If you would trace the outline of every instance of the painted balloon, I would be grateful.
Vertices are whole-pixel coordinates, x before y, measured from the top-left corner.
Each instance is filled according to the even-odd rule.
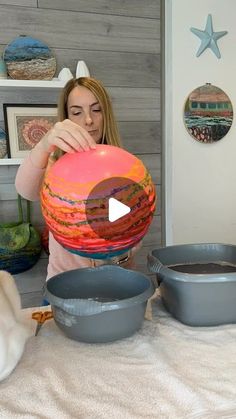
[[[96,149],[64,155],[47,170],[41,191],[41,202],[42,212],[48,227],[57,241],[68,250],[74,253],[89,257],[104,259],[123,253],[140,242],[147,232],[154,214],[156,201],[156,192],[150,174],[140,159],[121,148],[108,145],[97,145]],[[109,221],[109,204],[110,198],[114,198],[117,202],[122,203],[130,209],[130,213],[113,222]]]

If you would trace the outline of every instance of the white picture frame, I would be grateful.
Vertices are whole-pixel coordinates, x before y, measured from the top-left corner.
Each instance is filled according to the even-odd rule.
[[[8,158],[24,158],[54,124],[57,120],[57,104],[20,104],[4,103],[3,105],[5,128],[6,134]]]

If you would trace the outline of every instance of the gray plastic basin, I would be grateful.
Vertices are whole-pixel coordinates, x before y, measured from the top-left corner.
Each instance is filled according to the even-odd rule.
[[[169,246],[154,250],[148,254],[148,267],[150,271],[156,273],[158,283],[160,284],[161,297],[166,308],[175,318],[188,325],[195,326],[214,326],[223,324],[236,322],[236,268],[234,272],[208,273],[202,274],[178,272],[173,269],[173,265],[194,264],[205,264],[210,263],[236,266],[236,246],[232,245],[212,243],[205,243],[201,244],[192,244]]]
[[[113,341],[119,339],[130,336],[141,327],[144,317],[147,300],[151,297],[154,292],[154,286],[151,280],[142,273],[111,265],[92,268],[85,268],[68,271],[57,275],[49,279],[46,284],[45,291],[45,296],[51,304],[55,322],[58,326],[65,334],[69,338],[80,341],[93,343]]]

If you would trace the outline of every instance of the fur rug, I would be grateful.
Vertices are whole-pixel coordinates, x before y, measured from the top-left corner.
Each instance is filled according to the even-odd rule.
[[[19,361],[23,353],[26,342],[31,333],[24,323],[21,319],[21,302],[19,293],[16,286],[15,281],[12,275],[5,271],[0,271],[0,381],[6,378],[13,370]]]

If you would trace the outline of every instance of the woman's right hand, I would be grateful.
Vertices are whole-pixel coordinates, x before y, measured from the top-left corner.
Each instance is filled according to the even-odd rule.
[[[72,153],[78,151],[84,151],[96,148],[96,143],[89,133],[83,128],[77,124],[68,119],[61,122],[58,122],[49,130],[38,144],[37,146],[45,152],[49,154],[57,148],[67,153]]]

